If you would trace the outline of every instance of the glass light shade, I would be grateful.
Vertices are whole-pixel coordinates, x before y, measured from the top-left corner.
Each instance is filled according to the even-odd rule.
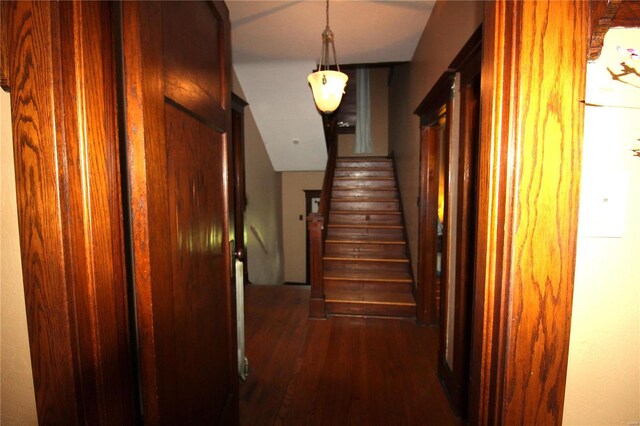
[[[308,79],[312,89],[314,100],[318,109],[324,113],[329,113],[335,111],[339,105],[349,76],[341,72],[329,70],[322,70],[309,74]]]

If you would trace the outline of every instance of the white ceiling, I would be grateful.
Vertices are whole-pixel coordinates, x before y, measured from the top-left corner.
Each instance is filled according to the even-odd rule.
[[[314,0],[292,1],[261,1],[227,0],[231,21],[233,66],[251,109],[275,171],[324,170],[326,159],[326,151],[320,115],[315,108],[306,77],[315,67],[319,59],[321,47],[321,34],[325,26],[325,2]],[[340,64],[392,62],[410,61],[435,1],[401,1],[331,0],[330,5],[330,26],[334,33],[337,55]]]

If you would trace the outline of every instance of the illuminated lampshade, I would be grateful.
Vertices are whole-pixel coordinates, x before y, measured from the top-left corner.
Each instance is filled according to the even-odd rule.
[[[308,75],[308,81],[311,86],[314,99],[316,105],[319,110],[324,113],[330,113],[337,109],[341,101],[348,78],[348,76],[342,72],[329,70],[320,70]]]

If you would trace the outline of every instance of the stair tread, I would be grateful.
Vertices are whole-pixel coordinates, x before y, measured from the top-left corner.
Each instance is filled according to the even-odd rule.
[[[353,187],[347,186],[341,186],[335,187],[334,185],[333,190],[344,191],[349,191],[347,190],[356,191],[385,191],[389,192],[393,191],[397,191],[395,187],[365,187],[357,186]]]
[[[361,240],[363,239],[357,240],[351,240],[353,239],[345,240],[331,239],[327,239],[324,243],[335,244],[378,244],[385,245],[383,244],[396,245],[404,245],[407,243],[403,240]]]
[[[332,289],[325,292],[325,301],[331,303],[360,303],[373,304],[392,305],[415,306],[415,301],[411,292],[399,292],[381,291],[379,290],[374,292],[366,290],[364,291],[356,290]]]
[[[412,281],[411,277],[408,272],[400,272],[370,271],[335,270],[334,270],[324,271],[324,278],[329,280],[362,281],[373,281],[396,282],[411,283]]]
[[[366,224],[362,225],[358,224],[345,224],[342,223],[338,224],[328,224],[327,227],[338,228],[345,228],[368,229],[401,229],[404,227],[401,225],[374,225]]]
[[[367,177],[355,176],[357,177],[341,176],[336,176],[333,181],[338,180],[383,180],[388,181],[395,180],[395,178],[393,177],[375,176]]]
[[[330,200],[333,201],[342,202],[349,201],[360,202],[364,201],[369,202],[393,202],[398,200],[395,198],[385,198],[363,197],[334,197]]]
[[[329,212],[332,214],[340,214],[361,215],[365,214],[374,215],[400,215],[400,211],[386,211],[364,210],[356,210],[358,211],[350,210],[333,210]]]
[[[322,260],[338,261],[359,262],[377,262],[400,263],[407,263],[410,261],[406,258],[365,258],[361,257],[355,258],[356,257],[333,256],[325,256]]]
[[[385,171],[390,171],[393,170],[389,167],[335,167],[335,171]]]
[[[337,156],[337,161],[381,161],[389,162],[393,161],[389,158],[382,156],[339,156],[338,158]]]

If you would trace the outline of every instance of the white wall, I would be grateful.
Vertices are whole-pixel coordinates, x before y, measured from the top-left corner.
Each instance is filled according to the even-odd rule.
[[[632,157],[631,148],[640,148],[640,109],[587,107],[586,111],[579,227],[573,307],[564,412],[564,425],[627,425],[640,423],[640,157]],[[617,54],[616,45],[639,48],[640,44],[640,30],[609,30],[601,60],[587,67],[587,101],[591,103],[640,107],[640,87],[614,82],[606,68],[610,67],[616,73],[624,59]],[[626,61],[640,71],[640,61]]]
[[[0,89],[0,272],[1,298],[0,331],[1,335],[0,358],[1,384],[0,393],[0,424],[5,425],[28,425],[37,424],[36,407],[28,339],[24,293],[21,266],[16,199],[16,194],[10,112],[9,95]]]
[[[251,106],[245,107],[244,114],[245,168],[247,206],[245,217],[245,235],[247,250],[247,256],[250,282],[257,284],[282,284],[283,278],[282,233],[281,210],[281,178],[280,173],[275,172],[268,155],[262,138],[254,119]],[[233,91],[239,96],[244,98],[244,93],[234,72],[233,79]]]

